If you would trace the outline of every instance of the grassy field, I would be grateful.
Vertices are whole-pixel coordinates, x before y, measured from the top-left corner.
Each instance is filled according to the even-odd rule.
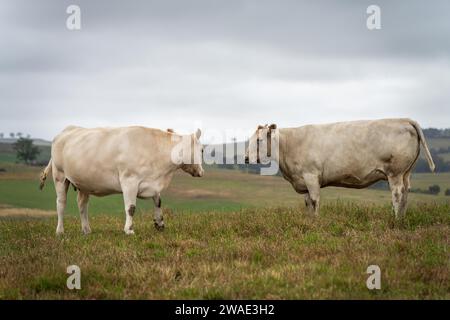
[[[81,233],[74,191],[70,190],[64,236],[56,237],[55,195],[51,180],[42,193],[38,189],[39,169],[8,163],[0,163],[7,172],[0,172],[0,299],[86,299],[123,298],[152,299],[156,298],[235,299],[273,298],[278,299],[348,298],[377,299],[450,299],[449,266],[450,197],[419,194],[410,194],[410,206],[405,221],[394,221],[390,208],[390,192],[381,190],[355,190],[331,188],[323,189],[321,217],[315,219],[306,215],[302,198],[281,177],[264,177],[226,170],[208,170],[203,178],[195,179],[184,173],[176,174],[170,188],[162,194],[166,231],[160,233],[154,229],[152,220],[153,204],[149,201],[139,201],[135,222],[136,236],[126,236],[123,232],[124,216],[121,195],[93,199],[90,204],[92,234],[85,237]],[[450,174],[418,174],[413,176],[413,187],[425,189],[432,184],[439,184],[442,191],[450,187]],[[80,266],[82,274],[82,291],[71,291],[66,288],[66,267],[73,264]],[[369,291],[366,287],[366,268],[373,263],[382,269],[382,290]]]
[[[450,146],[450,139],[448,138],[434,138],[432,139],[428,138],[427,141],[429,143],[429,147],[432,148],[437,149],[442,148],[446,148]]]
[[[0,220],[0,298],[19,299],[23,298],[40,299],[103,299],[107,298],[166,299],[170,298],[217,299],[316,299],[346,298],[377,299],[385,298],[450,299],[450,291],[448,251],[450,226],[448,205],[414,206],[404,223],[395,223],[388,208],[371,205],[358,205],[338,202],[324,207],[320,219],[306,217],[300,208],[245,209],[229,213],[217,212],[184,214],[170,211],[166,215],[167,227],[164,232],[158,232],[153,228],[151,216],[147,213],[136,217],[136,236],[127,236],[121,232],[123,220],[116,216],[96,215],[91,222],[94,233],[88,236],[81,236],[78,219],[71,217],[66,221],[66,234],[59,238],[54,235],[55,219],[24,219],[12,218]],[[366,287],[366,268],[373,263],[381,267],[382,273],[382,290],[369,291]],[[82,288],[79,292],[66,289],[66,267],[73,264],[80,266]]]
[[[450,139],[446,138],[436,138],[432,139],[428,139],[429,144],[430,148],[435,148],[433,149],[439,150],[439,148],[448,148],[450,145]],[[440,156],[439,157],[443,158],[444,161],[450,161],[450,153],[442,153],[438,155]]]

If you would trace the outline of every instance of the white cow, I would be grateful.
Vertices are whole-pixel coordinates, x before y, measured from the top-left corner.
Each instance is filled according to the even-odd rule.
[[[261,162],[260,155],[278,160],[280,172],[286,180],[290,182],[296,191],[301,194],[305,194],[305,202],[310,212],[318,215],[319,211],[320,189],[329,186],[352,188],[365,188],[380,180],[388,180],[391,189],[393,206],[396,217],[402,217],[406,211],[407,197],[410,187],[410,177],[413,167],[419,156],[421,143],[432,172],[435,167],[424,136],[418,123],[409,119],[385,119],[372,121],[356,121],[317,125],[310,125],[294,128],[283,128],[277,129],[276,125],[267,126],[259,126],[249,142],[249,146],[246,152],[246,163],[255,158],[257,163]],[[278,148],[270,148],[274,143],[273,137],[277,138]]]
[[[195,177],[201,177],[204,171],[201,164],[203,148],[199,141],[201,133],[199,129],[195,134],[183,136],[175,133],[171,130],[166,131],[142,127],[104,128],[87,129],[73,126],[67,128],[53,139],[50,162],[41,176],[41,189],[43,188],[47,175],[52,173],[56,191],[58,220],[56,232],[60,234],[64,232],[63,221],[67,192],[71,183],[78,192],[78,205],[81,217],[82,231],[86,234],[90,233],[87,208],[90,195],[103,196],[122,193],[125,206],[126,221],[124,229],[126,234],[133,234],[133,217],[136,207],[136,198],[153,198],[155,206],[154,222],[157,229],[162,230],[164,225],[161,207],[161,199],[160,194],[169,184],[176,170],[181,169]]]

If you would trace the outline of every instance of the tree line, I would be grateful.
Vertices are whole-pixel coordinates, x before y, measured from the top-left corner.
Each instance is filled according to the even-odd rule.
[[[423,132],[426,138],[450,138],[450,128],[443,129],[431,128],[426,128],[428,129],[423,129]]]

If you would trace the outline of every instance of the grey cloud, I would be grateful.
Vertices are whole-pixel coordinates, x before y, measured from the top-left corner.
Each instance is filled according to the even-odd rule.
[[[409,116],[428,126],[448,126],[450,118],[443,110],[448,107],[450,95],[445,88],[449,84],[450,64],[450,21],[447,17],[450,7],[449,1],[420,2],[416,1],[376,1],[382,10],[382,30],[367,31],[365,10],[372,1],[173,1],[40,1],[38,6],[22,0],[0,3],[0,131],[28,131],[34,135],[49,138],[68,124],[74,123],[88,126],[140,124],[161,127],[179,127],[190,130],[193,123],[200,123],[207,128],[249,127],[250,132],[257,123],[277,122],[282,126],[349,119]],[[82,31],[70,32],[65,27],[66,7],[73,3],[79,4],[82,11]]]

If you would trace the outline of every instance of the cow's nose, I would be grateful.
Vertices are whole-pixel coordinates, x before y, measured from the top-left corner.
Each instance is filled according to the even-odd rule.
[[[197,176],[200,177],[202,177],[204,173],[203,169],[202,171],[199,171]]]

